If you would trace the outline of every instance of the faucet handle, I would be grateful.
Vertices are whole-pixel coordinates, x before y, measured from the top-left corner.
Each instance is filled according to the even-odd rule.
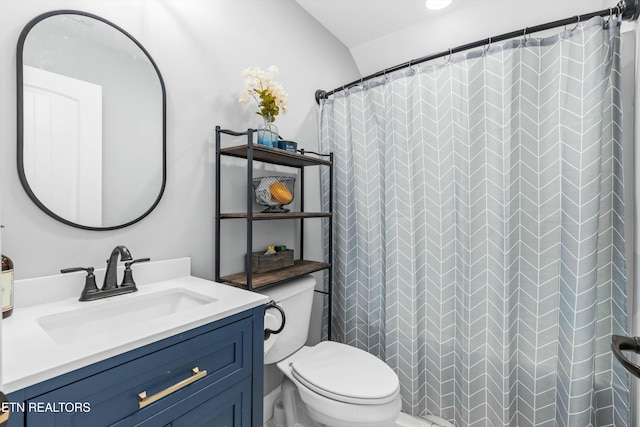
[[[123,280],[120,286],[122,287],[127,286],[136,286],[135,282],[133,278],[131,266],[136,263],[150,261],[150,258],[141,258],[129,262],[125,262],[125,268]]]
[[[79,299],[79,301],[86,301],[92,299],[91,295],[99,292],[96,284],[94,272],[94,267],[88,267],[86,268],[82,267],[75,267],[71,268],[61,269],[62,274],[81,271],[86,271],[87,275],[85,278],[85,284],[83,290]]]
[[[134,261],[125,262],[125,268],[127,268],[131,266],[132,264],[140,262],[145,262],[150,261],[150,258],[139,258],[141,259],[132,260]]]
[[[63,274],[68,273],[81,271],[85,271],[89,274],[93,274],[95,268],[91,267],[85,267],[87,268],[81,267],[74,267],[72,268],[68,268],[62,269],[59,271]]]

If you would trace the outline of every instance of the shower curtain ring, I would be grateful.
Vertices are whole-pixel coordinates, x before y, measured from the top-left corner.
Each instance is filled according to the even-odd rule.
[[[491,47],[492,43],[492,37],[489,37],[488,40],[488,44],[485,45],[484,50],[485,55]]]
[[[525,43],[530,39],[527,37],[528,33],[528,27],[526,27],[523,31],[523,39]]]
[[[616,17],[620,16],[622,14],[622,10],[619,4],[616,7],[617,10]]]
[[[449,54],[446,60],[447,63],[451,62],[452,54],[452,48],[449,48]]]
[[[573,32],[579,25],[580,23],[580,17],[578,14],[577,19],[577,21],[575,26],[569,31]]]
[[[613,8],[609,8],[609,16],[606,22],[607,24],[611,21],[613,13]]]

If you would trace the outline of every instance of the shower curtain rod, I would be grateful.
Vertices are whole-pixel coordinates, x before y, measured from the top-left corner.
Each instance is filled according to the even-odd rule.
[[[321,99],[328,99],[329,96],[361,84],[366,81],[409,67],[428,61],[486,45],[489,45],[494,42],[498,42],[566,25],[577,24],[597,16],[603,17],[612,15],[621,16],[623,20],[633,21],[637,20],[640,14],[640,0],[621,0],[615,7],[606,9],[599,11],[547,23],[492,37],[456,47],[446,51],[412,60],[377,72],[327,92],[320,89],[316,91],[315,96],[316,101],[319,105]]]

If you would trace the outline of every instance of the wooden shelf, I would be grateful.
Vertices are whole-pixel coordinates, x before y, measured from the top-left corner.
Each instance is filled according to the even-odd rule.
[[[276,284],[310,273],[322,270],[330,267],[330,264],[326,263],[303,260],[295,260],[293,266],[291,266],[263,273],[252,273],[252,289],[254,290],[258,288]],[[227,282],[234,285],[247,288],[247,276],[245,272],[235,274],[221,277],[220,282]]]
[[[325,262],[302,260],[295,260],[294,265],[264,273],[254,273],[250,270],[230,275],[221,276],[221,253],[224,252],[221,242],[221,224],[223,219],[246,219],[246,253],[250,254],[254,251],[253,242],[255,221],[270,220],[297,219],[296,227],[300,227],[298,248],[303,248],[305,218],[332,218],[333,204],[333,195],[330,195],[328,206],[320,208],[326,212],[307,212],[303,203],[304,185],[300,185],[300,212],[273,213],[253,212],[251,206],[251,199],[247,200],[249,208],[240,212],[221,212],[221,184],[223,180],[221,169],[224,157],[233,157],[246,160],[246,164],[248,177],[252,177],[255,170],[255,163],[265,163],[299,169],[295,173],[300,177],[300,183],[304,184],[305,170],[307,166],[315,166],[328,167],[330,180],[334,182],[333,153],[325,154],[304,150],[297,152],[288,151],[256,144],[254,138],[256,130],[251,129],[241,132],[226,129],[216,126],[215,138],[216,142],[215,219],[215,267],[214,280],[249,290],[258,290],[315,272],[328,270],[328,290],[321,292],[328,296],[332,295],[333,269],[331,251],[320,258]],[[229,145],[245,142],[245,144],[222,147],[222,138],[225,134],[235,137],[235,142],[229,141]],[[323,229],[327,226],[329,243],[333,236],[333,221],[321,222]],[[329,304],[327,320],[328,338],[331,341],[331,304]],[[254,192],[250,178],[246,181],[246,196],[251,197]],[[318,190],[313,193],[318,196]]]
[[[331,165],[330,161],[308,155],[304,155],[275,148],[254,144],[253,147],[253,159],[258,161],[280,165],[300,168],[301,167],[315,165]],[[224,148],[220,148],[220,154],[242,158],[248,158],[248,145],[242,145]]]
[[[289,219],[306,218],[320,218],[331,217],[332,214],[329,212],[289,212],[285,213],[253,213],[253,220]],[[247,213],[221,213],[220,216],[221,219],[240,219],[247,218]]]

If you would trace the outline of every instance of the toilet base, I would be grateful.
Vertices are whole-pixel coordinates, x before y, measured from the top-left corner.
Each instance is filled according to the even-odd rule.
[[[306,406],[303,402],[297,388],[289,379],[285,377],[281,386],[282,394],[281,398],[284,412],[285,423],[283,427],[323,427],[323,425],[314,421],[309,414]]]
[[[282,388],[282,395],[278,398],[274,404],[274,417],[265,423],[265,427],[327,427],[315,421],[311,418],[305,406],[295,385],[290,382],[287,386],[285,381]],[[454,427],[445,420],[440,420],[436,417],[432,417],[428,420],[410,415],[405,413],[401,413],[392,427]]]

